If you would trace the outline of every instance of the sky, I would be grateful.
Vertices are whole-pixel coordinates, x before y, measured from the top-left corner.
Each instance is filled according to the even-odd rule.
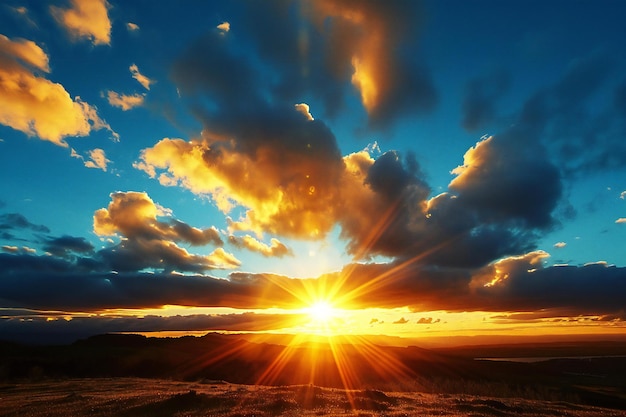
[[[107,332],[235,332],[378,335],[415,338],[491,335],[617,335],[626,332],[626,54],[625,2],[619,1],[408,1],[331,0],[207,1],[5,0],[0,11],[0,336],[24,340],[63,340]]]

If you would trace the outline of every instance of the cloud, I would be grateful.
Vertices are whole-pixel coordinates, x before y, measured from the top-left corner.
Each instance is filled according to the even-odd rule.
[[[5,340],[42,344],[51,343],[68,344],[80,339],[100,334],[122,332],[131,332],[135,333],[146,332],[181,331],[230,331],[243,332],[277,330],[305,323],[308,318],[302,315],[292,314],[270,314],[248,313],[211,315],[205,314],[198,314],[167,316],[147,315],[142,317],[124,316],[109,316],[73,317],[70,321],[62,314],[58,317],[51,313],[28,310],[17,310],[14,316],[0,320],[0,332]]]
[[[48,233],[50,232],[49,228],[43,225],[34,224],[27,220],[27,218],[21,214],[17,213],[6,213],[4,214],[0,214],[0,230],[24,229],[28,229],[37,232]]]
[[[409,322],[408,320],[403,317],[393,322],[393,324],[405,324]]]
[[[20,247],[14,246],[4,245],[0,247],[0,248],[3,252],[17,254],[35,254],[36,250],[32,248],[24,246]]]
[[[618,70],[615,59],[610,56],[597,53],[574,61],[569,65],[557,82],[537,91],[529,97],[516,117],[515,124],[532,133],[548,150],[566,178],[577,178],[583,175],[600,170],[622,168],[626,166],[626,146],[622,139],[625,133],[624,114],[619,98],[623,86],[611,84],[613,73]],[[600,102],[606,105],[596,105]]]
[[[106,129],[116,136],[107,123],[98,116],[96,108],[81,100],[79,96],[73,100],[63,86],[37,75],[41,72],[45,73],[49,72],[48,57],[41,47],[31,41],[20,39],[12,40],[0,34],[0,75],[5,81],[0,86],[0,123],[22,132],[30,136],[36,136],[60,146],[67,147],[64,138],[70,136],[87,136],[91,130]]]
[[[150,273],[122,272],[116,273],[94,272],[89,273],[82,269],[80,261],[72,262],[52,257],[6,254],[0,253],[0,264],[5,274],[0,284],[0,291],[8,306],[37,306],[42,309],[54,309],[76,311],[98,311],[111,308],[132,308],[157,307],[166,305],[230,307],[244,309],[267,308],[288,303],[292,306],[297,305],[288,292],[275,284],[271,284],[271,277],[234,277],[229,280],[198,275],[186,275],[163,273]]]
[[[462,203],[479,211],[488,221],[512,220],[529,227],[548,228],[555,222],[551,215],[561,196],[562,188],[558,169],[548,160],[543,149],[539,146],[521,142],[516,132],[506,132],[500,137],[489,137],[479,142],[464,155],[464,164],[451,171],[457,176],[449,183],[449,188],[458,193],[459,199]]]
[[[316,278],[292,278],[270,274],[230,273],[228,280],[202,275],[185,275],[165,273],[109,272],[89,270],[84,258],[74,257],[67,259],[22,253],[0,253],[0,263],[4,276],[0,284],[0,291],[8,306],[71,311],[97,311],[116,308],[154,308],[166,305],[225,307],[248,309],[283,308],[300,308],[310,302],[310,297],[325,288],[339,288],[336,303],[354,308],[408,308],[414,311],[487,311],[516,312],[543,311],[546,317],[562,317],[564,310],[571,316],[586,315],[614,315],[624,311],[625,307],[622,295],[626,289],[626,269],[600,264],[581,266],[561,266],[543,267],[546,252],[537,251],[518,256],[505,258],[481,268],[433,268],[423,265],[395,262],[387,264],[352,264],[337,272],[322,275]]]
[[[44,72],[50,72],[48,56],[41,47],[32,41],[23,39],[18,39],[12,40],[3,35],[0,35],[0,52],[2,55],[2,70],[7,72],[10,70],[20,70],[25,71],[28,67]]]
[[[223,243],[216,228],[198,229],[178,220],[162,221],[157,219],[163,211],[152,201],[146,193],[134,192],[117,192],[110,195],[112,200],[108,207],[97,210],[94,215],[94,232],[100,236],[117,236],[121,238],[120,244],[98,251],[97,258],[116,271],[133,271],[148,268],[170,271],[184,271],[201,272],[209,269],[238,267],[240,263],[234,256],[219,248],[207,255],[196,255],[179,246],[176,242],[182,242],[197,246],[211,244],[219,245]]]
[[[147,77],[141,73],[140,72],[137,65],[136,64],[132,64],[129,68],[133,78],[139,82],[146,90],[150,90],[150,86],[155,83],[155,81]]]
[[[626,199],[626,191],[622,191],[620,194],[620,199]]]
[[[314,120],[313,116],[311,115],[309,105],[305,103],[300,103],[295,105],[295,109],[299,112],[303,114],[307,119],[307,120],[312,121]]]
[[[189,142],[179,139],[163,139],[151,148],[144,149],[135,167],[144,171],[164,185],[181,185],[200,195],[210,195],[222,212],[227,213],[237,204],[248,209],[244,218],[238,221],[238,230],[251,230],[258,233],[265,232],[297,237],[321,238],[331,229],[336,218],[337,193],[343,169],[343,163],[334,137],[324,123],[305,119],[292,108],[266,112],[262,110],[230,120],[222,117],[204,131],[201,139]],[[236,140],[221,140],[228,137]],[[259,179],[258,172],[264,173]]]
[[[143,151],[134,166],[166,186],[182,186],[201,196],[210,196],[223,214],[230,214],[235,207],[243,209],[244,215],[230,222],[231,231],[248,231],[296,238],[321,239],[338,225],[349,252],[357,260],[379,255],[408,259],[418,257],[421,263],[443,266],[480,267],[498,258],[534,249],[539,235],[557,224],[553,213],[562,196],[561,175],[533,130],[515,126],[480,142],[466,153],[466,162],[456,170],[448,191],[429,198],[431,190],[414,155],[388,152],[374,158],[370,149],[341,157],[334,135],[320,119],[309,117],[311,110],[298,102],[306,92],[322,101],[330,115],[344,94],[343,84],[354,75],[353,59],[368,67],[377,54],[390,59],[360,73],[357,78],[371,71],[372,83],[381,86],[369,109],[370,122],[382,127],[388,120],[385,111],[395,110],[387,101],[402,105],[404,94],[412,100],[420,95],[394,73],[396,67],[408,68],[400,49],[386,48],[385,44],[364,47],[376,32],[402,45],[416,27],[406,28],[405,9],[417,7],[411,3],[360,2],[312,2],[303,12],[308,19],[298,24],[275,25],[276,17],[289,13],[289,8],[280,2],[249,6],[252,18],[244,17],[238,36],[250,38],[251,48],[275,75],[276,83],[263,82],[256,58],[239,53],[232,37],[219,36],[214,31],[193,43],[173,66],[172,77],[193,115],[203,124],[202,133],[189,141],[167,137]],[[416,111],[413,101],[401,110]],[[317,84],[318,77],[327,81],[326,85]]]
[[[450,191],[428,199],[430,190],[415,158],[408,154],[404,159],[396,152],[387,152],[375,159],[365,150],[341,158],[334,137],[320,120],[309,121],[293,110],[273,110],[264,115],[259,109],[251,120],[244,114],[231,123],[223,117],[208,124],[201,138],[187,142],[181,139],[163,139],[154,146],[143,150],[135,166],[167,186],[180,185],[199,195],[210,195],[225,214],[236,205],[247,209],[243,218],[229,222],[231,230],[250,231],[311,239],[323,238],[336,224],[341,227],[341,237],[346,240],[348,252],[357,259],[365,259],[377,254],[406,259],[419,258],[419,263],[452,266],[483,266],[492,260],[532,249],[539,231],[553,227],[552,213],[561,195],[559,171],[545,160],[543,154],[530,147],[519,150],[509,134],[484,140],[468,151],[464,166],[455,170],[456,177],[450,184]],[[259,171],[264,173],[262,181],[252,180]],[[500,162],[510,156],[512,160],[509,166]],[[533,175],[522,174],[531,171]]]
[[[556,248],[563,248],[568,244],[565,242],[558,242],[553,245]]]
[[[136,24],[131,22],[127,22],[126,26],[128,31],[133,32],[140,30],[140,27]]]
[[[106,172],[108,163],[111,162],[108,158],[107,160],[104,150],[98,148],[88,151],[89,159],[91,160],[85,161],[85,166],[89,168],[101,169]]]
[[[212,85],[216,94],[211,97],[221,102],[224,97],[246,97],[246,101],[254,104],[260,98],[269,98],[272,103],[296,103],[309,95],[322,104],[327,116],[334,116],[344,104],[346,95],[360,94],[368,113],[371,127],[387,127],[395,117],[427,112],[436,105],[436,92],[428,72],[413,53],[406,53],[419,39],[419,26],[410,16],[418,15],[416,2],[388,2],[360,1],[356,2],[308,1],[297,4],[278,1],[269,1],[262,4],[247,3],[245,13],[241,14],[237,31],[238,39],[246,39],[252,52],[244,56],[235,52],[234,38],[223,36],[225,32],[217,29],[193,44],[174,67],[174,79],[183,95],[187,96],[195,88],[188,88],[188,84]],[[267,71],[275,74],[271,83],[257,79]],[[290,18],[295,11],[302,19]],[[354,89],[347,88],[352,80]]]
[[[122,94],[112,91],[108,91],[106,95],[108,102],[111,106],[120,108],[124,111],[143,105],[145,97],[145,94],[132,94],[128,95]]]
[[[257,240],[250,235],[246,235],[242,237],[231,235],[228,239],[229,243],[240,248],[244,248],[253,252],[257,252],[266,257],[283,257],[287,255],[293,255],[291,250],[285,245],[277,239],[273,238],[271,240],[271,246]]]
[[[108,10],[110,6],[106,0],[70,0],[71,6],[68,10],[54,6],[50,6],[50,11],[57,22],[76,40],[83,38],[90,40],[95,45],[110,44],[111,24],[108,14]]]
[[[619,219],[615,220],[615,223],[618,224],[626,223],[626,218],[617,218]]]
[[[565,309],[582,314],[606,314],[625,310],[624,301],[617,298],[612,292],[621,293],[626,287],[626,269],[602,264],[592,264],[581,267],[571,266],[563,266],[543,267],[540,260],[546,257],[546,253],[534,252],[523,256],[513,257],[491,265],[475,275],[473,284],[485,282],[484,274],[491,277],[493,284],[488,287],[477,286],[476,299],[485,302],[487,297],[490,301],[490,309],[504,311],[531,311],[545,309]]]
[[[218,25],[217,24],[217,29],[225,33],[229,32],[230,30],[230,23],[228,22],[224,22]]]
[[[64,236],[53,238],[46,238],[43,250],[54,256],[62,258],[67,258],[81,254],[93,254],[95,247],[83,237],[76,237],[65,235]]]
[[[77,153],[75,149],[71,148],[70,157],[75,158],[82,160],[86,168],[102,169],[105,173],[108,168],[108,163],[111,162],[106,156],[105,151],[99,148],[87,151],[87,156],[88,160],[85,160],[85,157]]]
[[[440,319],[433,320],[433,318],[431,317],[421,317],[417,322],[417,324],[435,324],[440,322]]]
[[[311,1],[307,6],[311,13],[311,18],[321,32],[325,30],[329,44],[326,57],[334,68],[351,69],[351,82],[361,95],[361,101],[368,113],[371,126],[386,126],[395,116],[432,110],[436,102],[436,93],[427,71],[415,61],[415,55],[403,53],[405,47],[419,38],[418,29],[421,22],[416,23],[414,17],[420,15],[418,2],[338,1],[328,1]]]
[[[508,89],[510,82],[508,74],[501,71],[482,77],[474,78],[467,82],[465,89],[465,93],[462,104],[463,117],[462,124],[465,129],[473,132],[488,126],[495,121],[497,117],[496,108],[497,99],[501,97]]]
[[[146,193],[138,192],[117,192],[110,195],[112,200],[108,207],[96,211],[94,217],[94,232],[99,235],[113,235],[118,233],[128,238],[167,239],[187,242],[193,245],[203,245],[211,243],[221,245],[222,241],[216,228],[200,229],[192,227],[183,222],[176,220],[165,222],[160,221],[156,218],[162,211],[150,198]]]
[[[5,5],[4,8],[8,10],[15,16],[19,18],[22,22],[27,23],[29,26],[37,28],[37,25],[33,19],[31,19],[29,11],[26,7],[22,6],[18,6],[12,7],[14,6]]]

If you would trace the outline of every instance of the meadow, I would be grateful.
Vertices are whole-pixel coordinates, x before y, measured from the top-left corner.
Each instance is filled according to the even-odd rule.
[[[216,416],[239,417],[300,416],[477,416],[626,416],[626,358],[615,353],[624,352],[624,342],[481,346],[441,349],[328,343],[303,344],[294,346],[251,342],[236,335],[208,334],[202,337],[152,338],[136,335],[102,335],[60,346],[39,346],[0,342],[0,416]],[[529,356],[562,357],[533,363],[476,360],[477,357]],[[592,352],[603,357],[567,358]]]
[[[376,416],[400,417],[405,416],[474,416],[525,416],[529,417],[548,416],[597,417],[626,416],[626,411],[558,401],[532,400],[520,398],[502,398],[457,394],[434,394],[418,392],[385,392],[377,390],[347,390],[309,386],[287,386],[275,387],[232,384],[220,381],[187,382],[134,378],[88,378],[0,385],[0,416],[43,416],[54,417],[91,416],[100,417],[113,416],[136,417],[196,416],[253,417],[288,416],[337,416],[356,415],[361,417]]]

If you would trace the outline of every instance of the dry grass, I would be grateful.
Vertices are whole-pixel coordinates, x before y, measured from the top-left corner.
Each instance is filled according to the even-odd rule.
[[[0,385],[0,416],[42,416],[53,417],[90,416],[155,417],[176,416],[181,417],[204,416],[247,417],[294,416],[357,416],[361,417],[378,416],[396,417],[405,416],[472,416],[523,416],[532,417],[539,416],[606,417],[626,416],[624,411],[577,405],[565,402],[462,395],[429,394],[414,392],[385,392],[374,390],[348,391],[307,386],[267,387],[228,384],[220,381],[184,382],[130,378],[114,378],[110,379],[79,379],[55,381],[47,381]]]

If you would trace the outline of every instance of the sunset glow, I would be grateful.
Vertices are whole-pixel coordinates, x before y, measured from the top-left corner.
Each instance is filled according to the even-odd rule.
[[[442,345],[521,337],[530,340],[607,338],[626,333],[626,78],[626,61],[622,55],[626,27],[621,20],[626,3],[581,1],[570,4],[565,15],[560,2],[502,2],[326,0],[154,2],[147,11],[143,2],[114,0],[6,1],[0,13],[0,339],[44,343],[68,343],[97,334],[194,335],[213,332],[285,341],[278,357],[268,358],[258,383],[278,382],[287,364],[302,361],[303,382],[330,367],[345,387],[358,386],[359,372],[347,358],[357,354],[379,377],[410,372],[377,349],[376,343],[398,346]],[[198,357],[194,367],[231,355],[249,353],[235,342],[212,357]],[[303,354],[302,346],[320,347]]]

